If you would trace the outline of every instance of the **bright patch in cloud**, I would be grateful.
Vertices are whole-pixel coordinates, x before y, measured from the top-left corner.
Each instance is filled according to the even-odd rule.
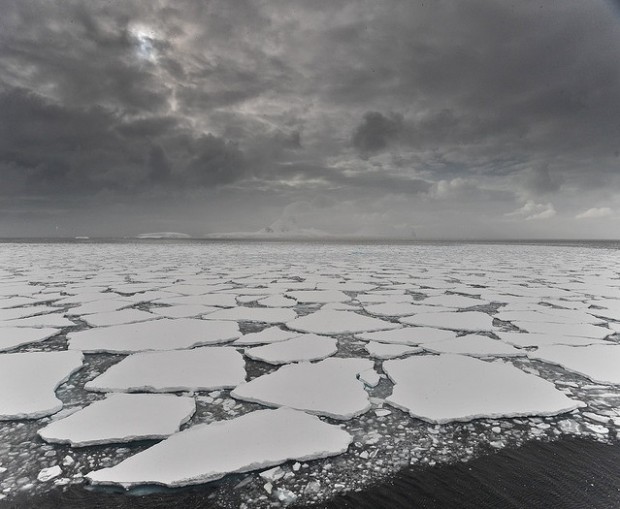
[[[542,204],[536,203],[529,199],[521,208],[506,214],[506,216],[513,217],[522,217],[526,220],[537,220],[548,219],[556,215],[556,211],[551,203]]]
[[[575,216],[578,219],[603,218],[612,215],[612,210],[608,207],[602,207],[598,208],[594,207],[596,208],[591,208]]]

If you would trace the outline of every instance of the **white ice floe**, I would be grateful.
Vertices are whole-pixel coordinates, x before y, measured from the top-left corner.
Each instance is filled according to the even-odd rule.
[[[570,411],[586,405],[580,401],[572,400],[555,388],[554,384],[536,376],[523,372],[510,364],[484,361],[467,356],[444,354],[436,356],[414,356],[403,359],[384,361],[383,370],[396,385],[386,401],[396,407],[407,411],[414,417],[438,424],[454,421],[467,421],[478,418],[493,418],[535,415],[554,415]]]
[[[37,432],[43,440],[52,443],[67,443],[74,447],[80,447],[111,443],[119,443],[140,440],[165,438],[179,430],[180,426],[189,420],[195,411],[195,398],[158,394],[113,394],[82,409],[65,418],[57,420]]]
[[[95,484],[114,484],[129,487],[142,484],[158,484],[172,487],[203,483],[219,479],[229,473],[264,469],[290,460],[305,461],[337,455],[346,451],[352,440],[351,436],[339,427],[322,422],[319,418],[297,411],[285,408],[274,410],[260,410],[229,420],[195,426],[172,436],[160,443],[127,459],[115,466],[88,473],[86,477]]]
[[[87,315],[81,318],[89,325],[95,327],[101,327],[134,323],[161,318],[159,316],[145,311],[134,309],[124,309],[122,310]]]
[[[360,315],[354,312],[346,311],[326,310],[322,309],[314,313],[301,317],[286,324],[288,328],[304,332],[320,334],[335,334],[394,329],[402,327],[399,325],[375,318]]]
[[[88,352],[99,352],[103,351],[125,353],[149,350],[168,350],[190,348],[196,346],[226,342],[241,337],[237,323],[226,321],[211,321],[199,319],[164,319],[86,330],[68,334],[69,348],[81,350]]]
[[[62,474],[62,470],[59,465],[55,465],[51,467],[43,468],[38,474],[36,479],[40,482],[47,482],[51,480],[56,478]]]
[[[594,345],[579,347],[560,345],[542,347],[535,351],[528,354],[530,358],[562,366],[566,369],[582,375],[595,382],[616,385],[620,385],[620,345],[615,344],[607,345]]]
[[[604,340],[592,338],[573,336],[563,336],[551,334],[520,333],[518,332],[503,332],[497,331],[496,333],[502,341],[506,342],[519,347],[539,347],[553,345],[561,345],[582,346],[594,344],[609,344],[609,342]]]
[[[217,293],[219,294],[209,294],[193,296],[173,297],[163,298],[151,301],[158,304],[175,305],[193,305],[212,306],[228,308],[234,307],[237,305],[236,300],[234,295]]]
[[[204,347],[188,350],[181,350],[137,353],[129,356],[112,366],[102,374],[84,385],[87,390],[106,392],[175,392],[188,390],[203,391],[234,387],[246,380],[245,364],[242,356],[236,349],[229,347]]]
[[[237,399],[278,407],[285,406],[342,420],[350,419],[367,411],[370,407],[368,396],[362,385],[356,378],[357,374],[374,366],[374,362],[368,359],[352,358],[330,358],[314,364],[305,362],[283,366],[276,371],[240,385],[231,392],[231,396]]]
[[[335,338],[320,336],[313,334],[305,334],[280,342],[245,350],[245,355],[252,359],[278,365],[294,362],[307,361],[314,361],[324,359],[338,352],[337,341]]]
[[[235,346],[249,346],[268,343],[274,343],[284,341],[301,335],[297,332],[285,331],[279,327],[273,326],[275,327],[269,327],[259,332],[245,334],[238,339],[232,344]]]
[[[59,329],[51,328],[36,328],[14,327],[0,327],[0,351],[10,350],[19,346],[31,343],[41,342],[55,335],[61,331]]]
[[[366,294],[358,295],[356,298],[357,301],[363,304],[376,304],[399,303],[411,303],[413,300],[413,296],[406,294],[389,294],[375,293],[373,294]]]
[[[55,413],[62,409],[63,403],[55,396],[55,389],[70,377],[70,375],[82,367],[83,356],[80,352],[70,351],[44,352],[5,354],[0,355],[0,420],[27,419],[38,418]]]
[[[294,299],[280,295],[274,295],[258,300],[258,304],[262,306],[269,307],[292,307],[296,305],[296,301]]]
[[[199,305],[174,305],[176,306],[158,307],[154,307],[150,309],[150,312],[156,315],[169,318],[187,318],[196,317],[207,314],[220,309],[216,307]]]
[[[598,326],[587,324],[567,324],[540,322],[533,322],[513,321],[512,324],[521,329],[531,333],[548,334],[563,336],[569,336],[586,337],[598,339],[603,339],[613,333],[610,329]]]
[[[513,311],[500,311],[493,317],[503,321],[513,322],[517,321],[524,322],[543,322],[563,324],[600,324],[606,322],[587,313],[576,310],[563,310],[540,306],[536,310]]]
[[[295,318],[297,315],[295,311],[289,308],[270,308],[248,307],[239,306],[234,308],[224,309],[208,314],[203,317],[206,320],[219,320],[242,321],[260,322],[264,323],[277,324],[286,322]]]
[[[75,323],[64,317],[63,313],[53,313],[51,314],[38,315],[19,319],[0,322],[0,329],[4,327],[63,327],[74,326]]]
[[[17,319],[25,318],[44,313],[48,313],[52,311],[57,311],[57,308],[48,306],[29,306],[27,307],[21,307],[6,309],[0,309],[0,322]]]
[[[440,306],[451,308],[460,308],[458,309],[490,304],[486,301],[457,295],[442,295],[430,297],[421,301],[421,304],[427,305]]]
[[[414,347],[403,344],[397,344],[383,343],[371,341],[365,346],[365,350],[369,353],[370,356],[379,359],[390,359],[403,356],[404,355],[416,353],[422,351],[422,348]]]
[[[369,341],[375,341],[383,343],[388,343],[410,345],[418,345],[422,343],[427,343],[433,341],[441,341],[456,338],[456,332],[448,330],[425,327],[406,327],[399,329],[393,330],[359,334],[354,335],[356,338]]]
[[[134,304],[130,300],[124,299],[104,299],[102,300],[96,300],[68,310],[66,315],[72,316],[76,316],[100,313],[105,313],[115,311],[132,306]]]
[[[399,319],[403,324],[433,327],[456,330],[477,331],[493,331],[492,317],[485,313],[473,311],[467,312],[447,312],[425,313]]]
[[[397,303],[399,302],[391,303],[386,303],[369,305],[365,305],[364,308],[369,314],[381,316],[409,316],[421,313],[434,312],[438,311],[438,307],[411,303]]]
[[[479,335],[467,335],[445,341],[422,343],[421,346],[428,351],[439,353],[448,353],[469,355],[478,357],[497,356],[524,356],[526,352],[518,349],[499,340],[492,339],[488,337]]]
[[[351,298],[340,290],[316,290],[314,291],[310,290],[306,291],[302,290],[298,291],[287,292],[286,295],[291,297],[301,304],[321,303],[338,302],[343,302],[351,300]]]

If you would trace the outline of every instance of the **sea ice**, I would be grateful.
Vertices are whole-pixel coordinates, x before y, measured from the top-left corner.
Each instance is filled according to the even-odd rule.
[[[115,311],[132,306],[134,303],[126,299],[105,299],[101,300],[96,300],[68,310],[66,315],[72,316],[76,316],[100,313],[105,313]]]
[[[403,356],[403,355],[417,353],[422,351],[422,348],[414,347],[408,345],[383,343],[371,341],[364,347],[370,356],[379,359],[390,359]]]
[[[493,331],[492,317],[485,313],[473,311],[467,312],[446,312],[424,313],[399,319],[401,323],[412,325],[435,327],[456,330],[479,331]]]
[[[27,307],[21,307],[6,309],[0,309],[0,322],[11,320],[24,318],[43,313],[47,313],[53,311],[57,311],[58,308],[47,306],[29,306]]]
[[[199,319],[163,319],[87,330],[68,334],[69,348],[81,350],[88,352],[98,352],[105,351],[110,352],[127,353],[148,350],[168,350],[190,348],[196,346],[226,342],[240,337],[239,329],[237,324],[229,321],[211,321]]]
[[[393,393],[385,400],[394,406],[409,412],[414,417],[440,424],[455,421],[467,421],[479,418],[493,418],[535,415],[554,415],[570,411],[586,405],[580,401],[572,400],[555,388],[554,384],[536,376],[524,372],[509,364],[484,361],[467,356],[443,354],[436,356],[414,356],[403,359],[385,361],[382,368],[395,384]]]
[[[305,332],[320,334],[335,334],[394,329],[402,327],[401,325],[374,318],[361,315],[354,312],[346,311],[326,310],[322,309],[314,313],[301,317],[286,324],[288,328]]]
[[[204,316],[204,320],[219,320],[242,321],[246,321],[268,323],[282,323],[294,319],[297,315],[294,310],[287,308],[269,308],[247,307],[240,306],[233,308],[220,310]]]
[[[58,352],[43,352],[4,354],[0,355],[0,420],[27,419],[34,419],[55,413],[62,409],[63,404],[55,395],[56,388],[69,378],[71,374],[82,368],[83,356],[80,352],[70,351],[60,351]]]
[[[351,298],[340,290],[327,290],[305,291],[297,291],[287,292],[286,295],[291,297],[301,304],[323,303],[336,302],[343,302],[351,300]]]
[[[119,325],[146,321],[160,318],[159,316],[145,311],[134,309],[125,309],[121,310],[87,315],[81,318],[89,325],[95,327],[101,327]]]
[[[562,310],[551,308],[544,309],[541,305],[535,310],[513,311],[500,311],[493,317],[503,321],[513,322],[517,321],[526,322],[543,322],[563,324],[600,324],[606,322],[587,313],[575,310]]]
[[[4,327],[61,327],[76,326],[73,322],[64,317],[62,313],[54,313],[50,314],[39,315],[13,320],[0,322],[0,329]]]
[[[594,344],[609,344],[609,342],[604,340],[584,337],[570,336],[563,336],[551,334],[520,333],[518,332],[499,332],[495,332],[500,338],[503,341],[519,347],[540,347],[558,344],[563,345],[582,346]]]
[[[445,341],[437,341],[420,344],[423,348],[429,351],[439,353],[450,353],[484,357],[491,356],[521,356],[526,355],[525,351],[517,349],[498,340],[492,339],[488,337],[479,335],[466,335]]]
[[[326,358],[334,354],[338,351],[337,340],[333,338],[315,335],[316,334],[305,334],[280,342],[245,350],[245,355],[252,359],[266,362],[272,364],[284,364],[293,362],[308,361],[314,361]]]
[[[134,392],[138,391],[161,392],[175,392],[188,390],[203,391],[234,387],[243,382],[246,376],[245,365],[242,355],[235,349],[230,347],[204,347],[188,350],[180,350],[138,353],[129,356],[112,366],[102,374],[85,384],[85,389],[102,392]]]
[[[364,308],[369,314],[381,316],[410,316],[416,314],[439,311],[437,307],[410,303],[397,303],[399,302],[392,303],[386,303],[370,305],[365,305]]]
[[[292,307],[296,305],[296,301],[294,299],[280,295],[273,295],[262,299],[258,301],[258,304],[268,307]]]
[[[249,346],[268,343],[274,343],[284,341],[301,335],[297,332],[285,331],[279,327],[273,326],[254,333],[249,333],[242,336],[233,343],[234,346]]]
[[[366,412],[370,407],[368,396],[362,385],[356,378],[357,374],[374,366],[374,362],[368,359],[352,358],[330,358],[314,364],[306,362],[284,366],[272,373],[258,377],[251,381],[240,385],[231,392],[231,396],[237,399],[278,407],[285,406],[341,420],[347,420]]]
[[[369,341],[375,341],[385,343],[389,343],[411,345],[418,345],[422,343],[427,343],[433,341],[441,341],[456,338],[456,332],[448,330],[425,327],[406,327],[399,329],[393,330],[359,334],[354,335],[356,338]]]
[[[234,295],[224,294],[218,293],[220,294],[209,294],[193,296],[173,297],[167,297],[151,301],[158,304],[173,305],[191,305],[214,306],[218,307],[231,308],[236,306],[236,300]]]
[[[52,443],[67,443],[74,447],[80,447],[111,443],[117,443],[148,439],[162,439],[178,431],[181,425],[188,421],[195,412],[195,402],[193,398],[159,394],[113,394],[82,409],[65,418],[57,420],[37,432],[43,440]]]
[[[149,310],[153,314],[169,318],[188,318],[195,317],[210,313],[219,309],[221,309],[216,307],[199,305],[174,305],[176,306],[158,307],[154,307]]]
[[[486,301],[457,295],[441,295],[439,296],[430,297],[420,302],[422,304],[427,305],[448,307],[449,308],[460,308],[458,309],[490,304]]]
[[[513,321],[512,324],[521,329],[531,333],[550,334],[560,336],[569,336],[586,337],[599,339],[603,339],[613,333],[610,329],[588,324],[567,324],[540,322],[531,322]]]
[[[560,345],[546,346],[528,354],[530,358],[536,359],[546,362],[559,365],[570,371],[580,374],[595,382],[616,385],[620,384],[620,344],[610,344],[608,345],[594,345],[578,347]]]
[[[61,331],[59,329],[51,328],[35,328],[13,327],[0,327],[0,351],[4,351],[12,349],[25,344],[41,342],[55,335]]]
[[[113,467],[90,472],[86,477],[95,484],[114,484],[129,487],[142,484],[157,484],[172,487],[203,483],[219,479],[230,473],[264,469],[290,460],[305,461],[337,455],[346,451],[352,440],[351,436],[339,427],[322,422],[319,418],[287,408],[273,410],[258,410],[230,420],[198,425],[176,434],[150,448],[127,459]]]

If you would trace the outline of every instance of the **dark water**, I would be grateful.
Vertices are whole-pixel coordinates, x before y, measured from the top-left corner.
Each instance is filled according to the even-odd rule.
[[[532,442],[516,449],[509,449],[465,463],[438,466],[426,469],[406,468],[384,482],[362,491],[339,495],[330,501],[317,505],[304,507],[319,509],[398,509],[421,508],[427,509],[446,508],[483,509],[489,508],[516,509],[556,508],[565,509],[609,509],[620,508],[620,442],[611,445],[578,438],[564,438],[553,442]],[[142,496],[130,496],[120,493],[105,493],[89,491],[81,486],[70,486],[65,489],[57,488],[48,493],[34,497],[25,495],[0,505],[2,509],[58,508],[129,509],[155,508],[214,509],[219,507],[208,497],[213,491],[207,487],[198,487],[176,491]],[[303,506],[288,506],[299,509]]]

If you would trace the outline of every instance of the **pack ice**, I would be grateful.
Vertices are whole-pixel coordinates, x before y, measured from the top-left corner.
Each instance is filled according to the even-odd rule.
[[[245,355],[252,359],[262,361],[271,364],[284,364],[293,362],[308,361],[314,361],[326,358],[334,354],[338,351],[337,340],[333,338],[311,334],[304,334],[288,340],[245,350]]]
[[[289,322],[285,325],[290,329],[305,332],[319,334],[338,334],[393,329],[400,328],[400,325],[375,318],[365,316],[349,311],[326,310],[322,309],[318,311]]]
[[[116,484],[126,488],[142,484],[158,484],[172,487],[203,483],[222,478],[225,474],[262,469],[292,460],[305,461],[341,454],[347,450],[352,438],[348,433],[337,426],[327,424],[314,416],[287,408],[274,410],[260,410],[230,420],[195,426],[172,436],[160,443],[127,459],[115,466],[90,472],[85,476],[94,484]]]

